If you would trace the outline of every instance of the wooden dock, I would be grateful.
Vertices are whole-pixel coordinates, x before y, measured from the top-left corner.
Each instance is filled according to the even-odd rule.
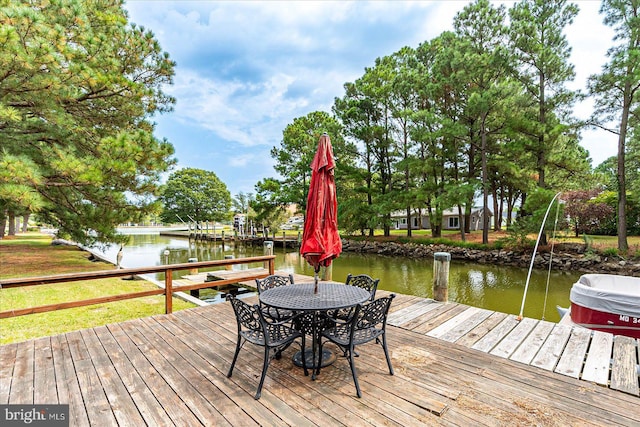
[[[593,331],[580,327],[527,318],[518,321],[516,316],[453,303],[445,304],[422,298],[406,302],[400,307],[396,306],[388,320],[389,324],[462,346],[566,376],[591,382],[640,397],[639,378],[640,372],[638,354],[639,340],[597,331]]]
[[[288,237],[285,235],[264,237],[264,236],[253,235],[243,236],[231,234],[225,234],[209,232],[203,232],[183,231],[162,231],[158,234],[167,236],[180,237],[196,240],[215,242],[238,242],[251,245],[262,245],[266,241],[272,241],[275,247],[295,248],[300,246],[300,235],[296,238]]]
[[[640,397],[639,377],[640,373],[640,343],[632,338],[596,331],[591,331],[566,322],[555,323],[528,318],[520,320],[515,316],[455,303],[442,304],[431,299],[408,297],[403,304],[395,303],[389,319],[389,324],[414,331],[449,342],[454,343],[567,376],[588,381]],[[229,279],[241,273],[227,270],[210,273],[221,279]],[[294,275],[297,283],[310,280],[308,276]],[[204,280],[206,273],[187,277],[191,280]],[[267,274],[265,269],[250,269],[256,274]],[[247,287],[255,287],[254,281],[240,283]]]
[[[69,403],[72,426],[259,425],[327,426],[500,425],[563,425],[640,426],[640,399],[633,390],[618,391],[612,369],[609,387],[600,384],[602,380],[583,378],[585,374],[605,377],[597,366],[577,369],[578,363],[568,359],[580,359],[584,342],[572,337],[583,334],[571,330],[565,339],[558,325],[524,319],[519,322],[508,315],[455,304],[443,304],[412,296],[400,295],[393,302],[388,329],[388,343],[396,375],[389,376],[381,347],[371,344],[359,347],[360,356],[355,360],[364,397],[357,399],[348,363],[342,357],[321,372],[314,382],[290,361],[296,346],[288,348],[281,359],[272,361],[260,401],[253,398],[261,370],[261,350],[247,344],[240,354],[232,379],[226,377],[235,346],[236,324],[230,304],[223,303],[12,344],[0,346],[0,404]],[[589,346],[599,347],[608,339],[594,334],[583,356],[585,366],[591,366]],[[629,346],[612,343],[612,357],[625,361]],[[555,356],[561,346],[565,350]]]

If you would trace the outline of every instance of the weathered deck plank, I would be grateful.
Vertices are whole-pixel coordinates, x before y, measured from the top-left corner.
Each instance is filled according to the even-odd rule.
[[[639,395],[638,384],[638,373],[637,369],[638,363],[638,340],[624,336],[617,336],[614,341],[613,356],[613,368],[611,374],[611,388],[638,396]]]
[[[398,326],[402,326],[406,323],[422,316],[426,313],[439,307],[440,305],[429,299],[422,299],[409,305],[407,305],[399,309],[395,309],[388,315],[388,324]]]
[[[494,312],[483,321],[479,323],[476,327],[464,334],[462,337],[455,341],[458,344],[468,347],[472,347],[477,341],[481,339],[493,329],[497,325],[505,319],[508,315],[504,313]]]
[[[524,318],[518,322],[518,323],[498,344],[491,349],[490,354],[506,358],[510,357],[535,327],[538,322],[536,319]]]
[[[118,423],[113,411],[118,408],[112,408],[106,395],[107,391],[103,388],[98,375],[79,331],[76,331],[65,334],[73,364],[74,372],[77,378],[83,402],[87,402],[84,406],[90,421],[100,419],[102,425],[109,426],[117,426]]]
[[[34,341],[27,341],[19,344],[16,353],[16,360],[13,372],[13,378],[11,386],[11,392],[9,400],[9,404],[22,403],[33,404],[34,386],[33,382],[34,376],[33,368],[34,360]]]
[[[89,329],[81,331],[82,338],[87,346],[87,350],[95,367],[97,376],[106,395],[107,399],[117,421],[120,426],[131,426],[142,425],[144,421],[134,401],[131,394],[124,385],[122,378],[119,376],[104,348],[98,340],[94,330]]]
[[[13,372],[16,365],[16,358],[18,345],[14,343],[0,346],[0,404],[8,404],[12,382],[14,377]]]
[[[588,348],[591,335],[591,331],[583,328],[574,328],[555,369],[555,372],[575,378],[579,378],[581,373],[586,353]]]
[[[53,361],[53,356],[50,337],[45,337],[34,340],[34,354],[37,355],[34,362],[34,403],[43,403],[50,402],[57,403],[58,399],[55,387],[55,369]]]
[[[541,348],[554,326],[554,323],[546,321],[539,321],[536,325],[533,331],[526,338],[517,349],[510,357],[510,359],[521,363],[530,364],[535,356]]]
[[[538,353],[536,355],[530,365],[551,371],[555,368],[569,338],[570,337],[572,328],[569,326],[558,324],[552,330],[549,336]]]
[[[594,331],[581,377],[583,380],[590,381],[606,386],[608,384],[613,344],[613,335],[608,333],[598,331]]]
[[[492,329],[484,336],[474,344],[471,348],[481,351],[490,352],[508,333],[519,324],[515,315],[508,315],[502,322]]]
[[[104,335],[110,334],[126,357],[127,364],[126,369],[136,371],[144,381],[152,395],[147,398],[153,401],[149,405],[155,404],[154,399],[165,410],[170,421],[177,425],[195,425],[199,424],[197,417],[184,405],[181,399],[161,376],[148,359],[144,355],[141,348],[132,341],[123,328],[121,324],[115,325],[108,325]],[[103,333],[99,331],[99,335],[103,335]],[[102,340],[107,340],[103,336]]]
[[[201,423],[210,422],[216,425],[229,426],[231,425],[215,407],[212,403],[222,394],[214,392],[212,396],[205,396],[201,393],[209,393],[212,388],[199,389],[199,385],[206,385],[205,378],[195,376],[180,354],[172,351],[168,351],[167,343],[146,327],[142,320],[130,322],[124,323],[123,328],[129,337],[142,349],[145,356],[154,367],[158,373],[170,386],[175,394],[181,399],[190,411],[194,413]],[[194,379],[198,382],[193,383]]]
[[[473,307],[469,307],[462,313],[428,332],[427,335],[439,339],[450,342],[454,342],[472,329],[491,315],[491,311]]]
[[[80,388],[79,379],[76,374],[72,356],[65,334],[52,337],[52,347],[56,372],[56,382],[59,399],[59,403],[64,404],[69,404],[69,409],[70,425],[77,426],[90,426],[89,418]]]
[[[131,362],[106,327],[98,327],[93,329],[97,337],[90,337],[96,345],[98,340],[111,361],[115,370],[114,377],[117,375],[122,381],[123,385],[135,404],[145,422],[150,425],[163,426],[175,425],[164,409],[154,397],[152,392],[146,384],[144,380],[136,370],[128,368]]]
[[[451,319],[466,310],[467,306],[456,304],[444,304],[442,309],[436,309],[429,312],[430,316],[425,321],[416,323],[411,329],[411,330],[419,333],[426,334],[441,324]]]

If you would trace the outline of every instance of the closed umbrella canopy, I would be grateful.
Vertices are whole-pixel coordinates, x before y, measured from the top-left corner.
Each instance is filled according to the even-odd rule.
[[[311,165],[312,172],[307,201],[307,207],[300,253],[314,269],[317,283],[317,275],[321,266],[329,266],[334,258],[338,257],[342,250],[342,244],[338,233],[337,220],[337,203],[334,173],[335,161],[329,136],[325,133],[320,138],[317,150]]]

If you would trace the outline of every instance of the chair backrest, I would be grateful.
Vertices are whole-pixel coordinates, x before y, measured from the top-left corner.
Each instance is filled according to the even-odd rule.
[[[390,294],[389,296],[380,298],[368,303],[358,306],[359,310],[357,310],[352,320],[353,322],[353,330],[359,330],[366,329],[374,327],[382,323],[383,325],[383,330],[386,326],[386,320],[392,300],[395,298],[395,294]]]
[[[257,305],[252,306],[239,299],[233,295],[228,294],[226,299],[230,301],[234,311],[238,325],[238,330],[244,329],[263,332],[263,321],[261,311]]]
[[[256,287],[259,295],[263,291],[269,289],[281,286],[287,285],[294,284],[294,279],[292,274],[287,275],[271,275],[266,277],[262,279],[256,279]]]
[[[365,274],[356,275],[348,274],[345,284],[355,286],[365,289],[370,292],[370,301],[373,301],[375,299],[375,295],[379,281],[381,279],[374,279],[369,276]]]

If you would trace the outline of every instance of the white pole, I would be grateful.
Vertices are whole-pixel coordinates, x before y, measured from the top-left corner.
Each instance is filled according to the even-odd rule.
[[[557,193],[553,198],[550,203],[548,207],[544,216],[538,237],[534,248],[526,281],[524,293],[521,306],[519,315],[518,316],[518,320],[522,320],[526,297],[527,292],[532,271],[537,250],[541,236],[543,232],[546,221],[548,215],[552,205],[555,200],[561,193]]]

